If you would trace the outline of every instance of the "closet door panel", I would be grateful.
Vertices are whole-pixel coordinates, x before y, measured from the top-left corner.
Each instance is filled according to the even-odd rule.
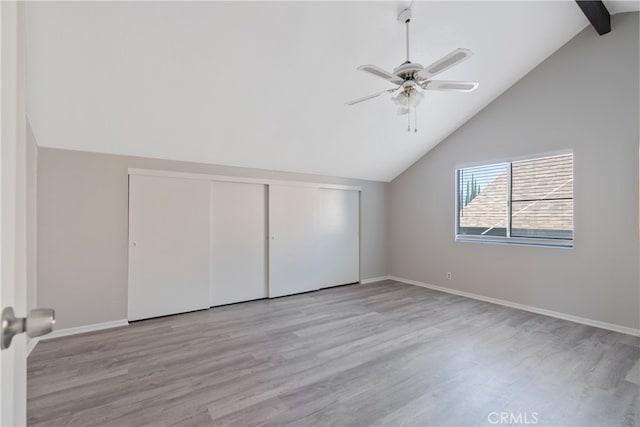
[[[319,228],[320,188],[273,185],[269,185],[269,297],[275,297],[316,290],[322,288],[322,281],[324,265],[319,258],[318,246],[320,238],[318,232]]]
[[[318,245],[320,259],[323,260],[324,267],[322,271],[322,287],[329,287],[358,282],[359,278],[359,191],[321,188],[320,193],[319,230],[320,241]]]
[[[209,182],[174,178],[130,175],[129,180],[129,259],[128,320],[136,320],[202,309],[209,307],[210,186]]]
[[[210,305],[214,306],[251,300],[267,297],[266,280],[266,231],[265,186],[261,184],[252,184],[225,182],[211,182],[211,262]]]

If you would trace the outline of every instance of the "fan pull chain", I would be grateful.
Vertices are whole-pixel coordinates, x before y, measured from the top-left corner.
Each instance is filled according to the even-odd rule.
[[[410,122],[410,107],[411,109],[410,102],[410,97],[411,93],[409,92],[407,92],[407,96],[406,100],[407,104],[407,111],[408,123],[407,132],[410,132],[411,125]]]
[[[417,133],[417,106],[415,106],[414,109],[414,133]]]

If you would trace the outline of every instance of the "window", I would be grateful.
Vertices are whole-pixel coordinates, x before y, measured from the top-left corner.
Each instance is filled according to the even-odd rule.
[[[456,240],[462,240],[573,247],[573,153],[553,156],[457,169],[456,202]]]

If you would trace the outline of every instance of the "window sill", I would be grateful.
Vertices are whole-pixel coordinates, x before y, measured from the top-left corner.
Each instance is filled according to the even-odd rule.
[[[574,247],[573,240],[547,239],[514,238],[477,236],[479,237],[461,235],[457,235],[455,239],[456,242],[471,243],[479,243],[500,244],[524,246],[546,247],[571,249]]]

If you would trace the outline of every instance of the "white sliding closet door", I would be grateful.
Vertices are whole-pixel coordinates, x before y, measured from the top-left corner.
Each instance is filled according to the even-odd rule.
[[[269,185],[269,298],[316,290],[322,287],[323,264],[319,258],[319,232],[320,188],[273,185]]]
[[[296,186],[269,185],[269,296],[274,297],[309,291],[327,287],[357,282],[359,278],[359,191]]]
[[[320,252],[319,256],[324,265],[322,287],[327,287],[359,282],[359,191],[321,188],[320,193],[321,200],[319,219],[321,240],[319,246]]]
[[[211,182],[211,262],[210,305],[213,306],[251,300],[267,297],[266,280],[266,211],[265,186],[261,184],[222,182]]]
[[[210,249],[210,182],[176,178],[130,175],[129,180],[129,263],[128,320],[136,320],[190,311],[209,307]]]

